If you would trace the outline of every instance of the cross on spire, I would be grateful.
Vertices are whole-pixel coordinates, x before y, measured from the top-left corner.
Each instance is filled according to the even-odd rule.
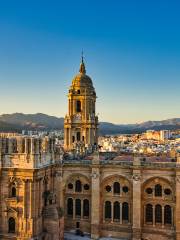
[[[84,54],[82,49],[81,56],[81,62],[79,72],[82,74],[86,74],[86,71],[84,61],[84,57],[83,53]]]
[[[82,49],[81,56],[81,62],[84,63],[84,53]]]

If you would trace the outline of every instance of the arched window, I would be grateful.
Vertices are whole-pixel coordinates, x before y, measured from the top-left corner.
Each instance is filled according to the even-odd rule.
[[[81,112],[81,102],[82,101],[78,100],[76,102],[76,112]]]
[[[129,189],[127,186],[123,186],[123,188],[122,188],[124,193],[128,193]]]
[[[120,194],[120,186],[119,182],[114,182],[113,188],[114,190],[114,194]]]
[[[172,211],[171,206],[167,205],[164,207],[164,224],[172,224]]]
[[[85,184],[84,186],[84,190],[87,190],[85,191],[89,190],[90,186],[89,188],[89,184]]]
[[[14,185],[11,189],[11,197],[16,197],[16,187]]]
[[[71,183],[68,184],[68,189],[72,190],[73,188],[73,184]]]
[[[15,233],[15,219],[12,217],[10,217],[8,221],[8,232],[11,233]]]
[[[127,202],[124,202],[122,205],[122,220],[129,221],[129,206]]]
[[[110,201],[106,201],[105,204],[105,219],[111,219],[111,202]]]
[[[155,223],[162,223],[162,209],[161,205],[157,204],[155,207]]]
[[[81,215],[81,200],[80,199],[76,199],[75,204],[75,210],[76,216],[80,217]]]
[[[75,136],[72,136],[72,141],[74,144],[75,140]]]
[[[116,201],[117,202],[114,202],[113,212],[114,216],[114,220],[116,221],[120,221],[120,203]]]
[[[73,199],[72,198],[68,198],[67,205],[67,213],[68,215],[73,216]]]
[[[153,208],[151,204],[147,204],[146,207],[146,211],[145,215],[146,223],[152,223],[153,221]]]
[[[80,90],[78,88],[77,93],[78,94],[80,94]]]
[[[81,139],[81,133],[79,132],[77,132],[76,137],[77,141],[80,141]]]
[[[77,192],[81,192],[82,190],[82,185],[80,180],[77,180],[75,184],[75,191]]]
[[[153,192],[152,188],[147,188],[146,191],[147,194],[152,194]]]
[[[162,186],[160,184],[156,184],[158,185],[155,185],[155,196],[160,197],[162,196]]]
[[[84,200],[83,201],[83,216],[85,217],[89,217],[89,201],[90,200],[86,199]]]
[[[108,185],[105,187],[106,191],[107,192],[111,192],[111,186]]]

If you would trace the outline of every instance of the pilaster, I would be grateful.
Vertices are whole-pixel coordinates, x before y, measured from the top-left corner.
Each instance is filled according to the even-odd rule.
[[[134,161],[133,178],[133,203],[132,228],[132,239],[135,240],[141,240],[141,207],[142,209],[141,202],[141,174],[140,165],[140,161],[137,160],[139,159],[135,159]]]
[[[176,173],[176,212],[175,216],[176,228],[176,240],[180,240],[180,170],[179,172],[177,168]]]
[[[99,160],[99,156],[96,152],[92,161],[92,165],[91,182],[91,221],[91,239],[99,239],[100,233],[100,177]]]

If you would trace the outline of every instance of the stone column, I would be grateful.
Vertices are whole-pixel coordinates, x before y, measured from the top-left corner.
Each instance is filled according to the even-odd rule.
[[[141,238],[141,170],[136,167],[133,170],[133,211],[132,228],[133,234],[132,239],[135,240],[140,240]]]
[[[89,135],[88,133],[89,137],[89,144],[91,144],[91,126],[89,129]]]
[[[72,100],[73,102],[73,112],[72,110],[74,116],[75,113],[76,115],[76,100]]]
[[[144,205],[143,211],[144,209],[143,214],[143,222],[144,220],[143,224],[146,224],[146,205]]]
[[[28,151],[28,140],[29,139],[25,138],[25,152],[27,155]]]
[[[85,140],[85,144],[88,144],[88,128],[86,127],[85,133],[86,131]]]
[[[32,139],[31,137],[31,154],[34,154],[35,153],[34,142],[35,142],[33,137]]]
[[[153,227],[155,227],[155,205],[153,205]]]
[[[172,225],[171,223],[173,229],[174,223],[174,209],[175,208],[171,207],[172,211],[171,213],[172,221]]]
[[[33,201],[33,197],[32,194],[33,196],[32,184],[32,180],[29,180],[29,217],[31,220],[32,216],[32,211],[33,203],[32,199]]]
[[[114,218],[114,202],[111,202],[111,221],[113,224]]]
[[[71,102],[69,98],[68,100],[68,114],[70,117],[71,113]]]
[[[70,127],[66,128],[66,142],[68,149],[69,147],[69,128]]]
[[[29,218],[30,210],[30,183],[29,179],[27,179],[26,186],[26,218]]]
[[[70,99],[71,108],[70,115],[71,117],[73,114],[73,101],[74,100]]]
[[[38,195],[38,199],[39,197],[38,201],[39,205],[38,206],[38,217],[40,217],[41,213],[41,199],[42,195],[41,188],[41,179],[38,179],[37,183]]]
[[[0,182],[0,203],[1,201],[0,208],[0,213],[1,211],[0,218],[0,227],[1,233],[6,233],[8,230],[8,223],[7,225],[8,219],[8,214],[7,210],[8,210],[5,199],[6,197],[7,195],[8,197],[9,192],[9,188],[8,188],[11,181],[10,180],[8,175],[6,174],[3,175],[1,179],[3,180]]]
[[[162,206],[162,226],[164,229],[164,206]]]
[[[63,175],[63,171],[62,166],[57,173],[56,175],[57,181],[56,180],[57,184],[56,188],[59,193],[59,200],[58,205],[62,208],[63,212],[65,210],[64,207],[65,209],[64,203],[65,199],[64,201],[64,188]]]
[[[122,224],[122,203],[120,203],[120,224]],[[130,211],[129,210],[129,212],[130,212]]]
[[[35,146],[36,144],[35,150],[35,154],[39,154],[39,139],[36,138],[35,141]]]
[[[99,239],[100,231],[100,206],[101,208],[100,201],[100,179],[99,160],[99,155],[97,154],[95,154],[92,161],[92,165],[91,182],[91,238],[94,239]]]
[[[73,199],[73,221],[76,217],[75,208],[75,199]],[[67,210],[67,207],[66,208]]]
[[[176,217],[175,215],[176,229],[176,240],[180,240],[180,173],[179,169],[176,169],[176,190],[175,188],[176,192],[176,215],[175,213]]]
[[[64,128],[64,147],[67,148],[67,135],[66,128]]]
[[[36,188],[38,189],[38,193],[36,193],[37,203],[35,199],[35,201],[37,206],[35,207],[36,211],[36,215],[35,213],[37,220],[38,218],[38,226],[36,228],[39,234],[40,231],[42,231],[42,211],[44,202],[43,201],[43,179],[41,178],[39,178],[36,183]]]
[[[72,139],[71,128],[69,128],[69,137],[68,135],[69,141],[69,147],[71,148]]]
[[[103,220],[103,224],[105,221],[105,202],[103,202],[103,208],[102,212]]]
[[[57,200],[57,206],[59,206],[62,212],[62,215],[60,219],[60,232],[61,237],[64,236],[64,216],[66,213],[65,204],[64,193],[64,188],[63,173],[62,164],[59,169],[57,171],[55,177],[56,175],[55,180],[55,191],[56,191],[58,195]],[[73,217],[74,215],[74,208],[73,210]],[[58,239],[62,239],[64,238],[60,238]]]
[[[8,154],[12,154],[13,152],[13,139],[9,138],[11,139],[8,139]]]
[[[83,199],[81,199],[81,221],[83,218]]]
[[[27,230],[27,180],[24,179],[23,182],[23,221],[24,219],[23,224],[23,230],[26,234]]]
[[[26,180],[23,180],[23,218],[26,218]]]

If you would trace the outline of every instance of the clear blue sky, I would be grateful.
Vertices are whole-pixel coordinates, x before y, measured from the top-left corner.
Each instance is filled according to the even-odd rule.
[[[81,52],[84,48],[87,74],[91,76],[98,96],[97,103],[97,110],[99,114],[100,120],[118,123],[132,123],[150,120],[159,120],[174,117],[180,117],[180,2],[171,0],[110,0],[69,0],[64,1],[16,0],[5,0],[0,2],[0,113],[8,113],[17,112],[32,113],[41,112],[58,116],[64,116],[67,108],[67,102],[66,95],[74,75],[78,72]]]

